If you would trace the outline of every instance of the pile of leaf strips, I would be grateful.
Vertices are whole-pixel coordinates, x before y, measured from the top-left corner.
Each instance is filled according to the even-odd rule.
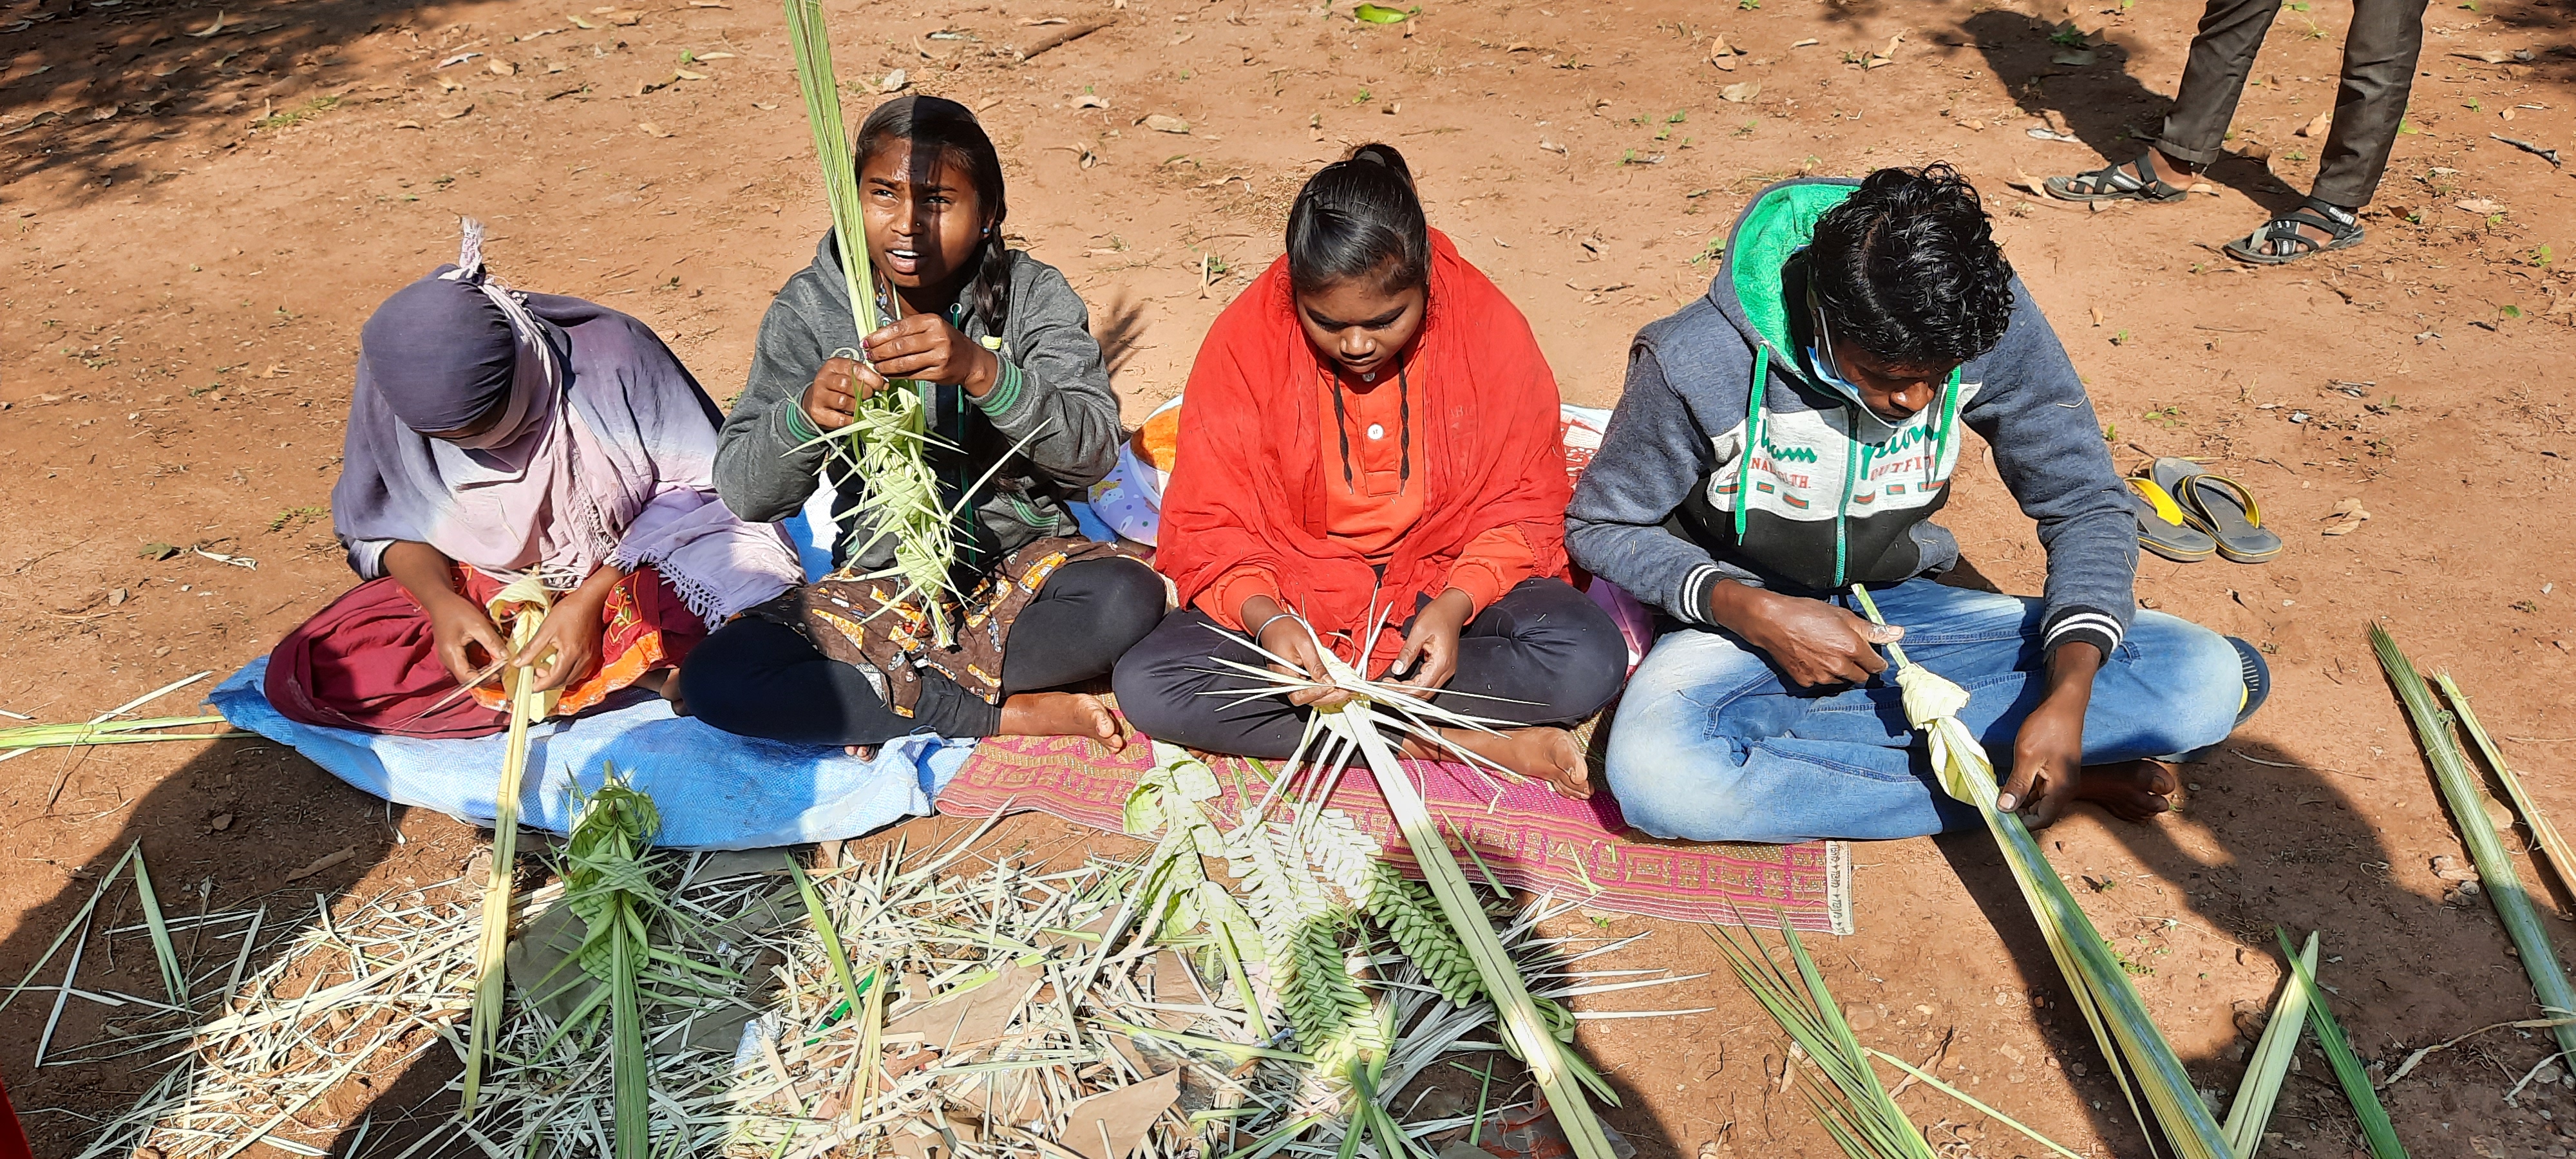
[[[1505,1080],[1471,1116],[1452,1109],[1408,1114],[1416,1081],[1494,1047],[1491,1003],[1450,1001],[1461,975],[1428,971],[1356,919],[1321,964],[1365,979],[1369,1045],[1324,1068],[1296,1035],[1281,995],[1295,991],[1264,962],[1203,974],[1146,929],[1171,917],[1151,915],[1137,888],[1159,860],[1046,869],[975,851],[988,826],[920,857],[896,845],[875,861],[807,872],[771,853],[682,855],[645,849],[657,817],[644,795],[614,781],[584,801],[556,883],[514,893],[509,1001],[473,1113],[418,1131],[405,1155],[469,1150],[539,1159],[669,1153],[771,1159],[953,1150],[1012,1159],[1351,1156],[1363,1141],[1344,1126],[1355,1074],[1376,1094],[1365,1118],[1394,1154],[1430,1154],[1426,1139],[1530,1109]],[[360,1153],[383,1120],[331,1121],[324,1098],[420,1064],[431,1051],[460,1058],[475,990],[481,876],[369,896],[166,915],[151,905],[141,926],[93,931],[110,883],[149,882],[129,853],[38,966],[65,970],[57,987],[22,983],[25,998],[117,1005],[119,1017],[96,1042],[49,1042],[44,1066],[123,1064],[160,1072],[139,1103],[96,1129],[81,1159],[123,1155],[147,1145],[174,1159],[221,1159],[261,1143],[288,1154]],[[1543,938],[1538,927],[1574,907],[1542,900],[1500,920],[1496,936],[1551,1009],[1577,997],[1669,982],[1658,970],[1587,970],[1579,964],[1637,940]],[[168,972],[166,996],[104,992],[79,977],[95,939],[147,932]]]
[[[1387,1032],[1401,1024],[1361,993],[1362,969],[1331,970],[1348,911],[1366,913],[1397,944],[1414,970],[1436,981],[1444,1002],[1491,1012],[1504,1044],[1526,1067],[1576,1159],[1611,1159],[1616,1148],[1589,1099],[1616,1103],[1615,1094],[1571,1048],[1571,1022],[1528,984],[1389,739],[1411,740],[1469,767],[1516,780],[1519,776],[1451,739],[1451,731],[1497,732],[1497,723],[1435,704],[1408,686],[1364,676],[1359,667],[1393,611],[1373,609],[1344,659],[1308,626],[1309,641],[1324,671],[1297,676],[1300,666],[1253,644],[1272,669],[1220,658],[1210,671],[1254,681],[1251,689],[1205,692],[1239,701],[1325,690],[1339,702],[1308,712],[1307,727],[1283,772],[1218,846],[1197,826],[1185,843],[1173,841],[1187,818],[1172,814],[1163,847],[1227,855],[1249,889],[1250,913],[1238,916],[1167,854],[1174,881],[1149,880],[1148,899],[1175,898],[1181,915],[1214,926],[1213,948],[1236,957],[1256,943],[1282,982],[1280,999],[1294,1034],[1330,1080],[1347,1085],[1349,1111],[1386,1159],[1403,1151],[1401,1136],[1373,1117]],[[1365,764],[1425,880],[1420,890],[1385,870],[1375,844],[1324,806],[1354,756]],[[1310,874],[1309,865],[1324,869],[1347,905],[1339,908]],[[1290,788],[1293,817],[1274,825],[1268,810]],[[1172,796],[1197,800],[1200,784]]]

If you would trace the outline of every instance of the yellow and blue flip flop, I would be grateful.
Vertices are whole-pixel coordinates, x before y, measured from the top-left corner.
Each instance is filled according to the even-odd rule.
[[[2285,544],[2276,533],[2262,526],[2260,508],[2247,486],[2232,478],[2203,471],[2186,477],[2177,500],[2191,523],[2215,540],[2217,554],[2235,563],[2252,564],[2266,563],[2281,553]]]
[[[2157,483],[2150,479],[2133,477],[2126,480],[2130,488],[2138,524],[2138,540],[2142,548],[2162,557],[2179,562],[2196,562],[2208,559],[2218,551],[2218,544],[2210,535],[2190,525],[2186,514],[2172,497]]]

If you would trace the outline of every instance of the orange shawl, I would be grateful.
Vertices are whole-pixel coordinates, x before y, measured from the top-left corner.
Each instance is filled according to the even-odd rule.
[[[1322,444],[1325,422],[1312,385],[1325,368],[1298,325],[1284,256],[1223,311],[1202,346],[1186,384],[1175,467],[1164,496],[1156,566],[1175,581],[1183,607],[1239,566],[1258,567],[1275,577],[1287,608],[1305,615],[1320,633],[1343,634],[1364,628],[1372,607],[1393,608],[1390,631],[1444,589],[1458,556],[1480,533],[1517,525],[1542,576],[1565,577],[1563,512],[1571,497],[1560,434],[1558,387],[1526,320],[1494,284],[1460,256],[1445,235],[1433,230],[1428,316],[1406,360],[1414,390],[1424,515],[1379,576],[1358,552],[1327,537]]]

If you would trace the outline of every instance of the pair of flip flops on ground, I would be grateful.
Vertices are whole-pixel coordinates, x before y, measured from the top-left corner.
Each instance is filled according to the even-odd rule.
[[[2283,265],[2311,255],[2347,248],[2362,242],[2365,232],[2349,212],[2313,199],[2264,223],[2247,237],[2227,244],[2222,252],[2236,260],[2259,265]],[[2187,198],[2189,190],[2158,178],[2146,153],[2133,160],[2075,176],[2049,178],[2042,184],[2048,196],[2061,200],[2081,202],[2132,201],[2156,204],[2177,202]],[[2315,229],[2325,240],[2309,236],[2301,227]]]
[[[2259,506],[2248,488],[2232,478],[2213,473],[2191,460],[2167,457],[2155,460],[2145,475],[2128,479],[2137,513],[2141,547],[2177,562],[2196,562],[2217,555],[2237,563],[2255,564],[2269,561],[2283,550],[2281,537],[2263,526]]]

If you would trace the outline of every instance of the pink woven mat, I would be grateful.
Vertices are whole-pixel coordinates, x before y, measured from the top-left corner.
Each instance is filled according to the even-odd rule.
[[[1582,901],[1590,908],[1700,923],[1774,925],[1783,911],[1801,931],[1851,934],[1850,863],[1846,843],[1817,841],[1787,846],[1666,842],[1630,830],[1606,793],[1578,803],[1531,784],[1496,784],[1469,767],[1455,764],[1405,761],[1431,810],[1455,843],[1462,833],[1488,869],[1505,885]],[[1003,810],[1032,810],[1113,833],[1121,830],[1123,805],[1141,775],[1152,767],[1151,746],[1138,736],[1119,754],[1082,738],[1012,737],[982,741],[935,801],[942,814],[983,818]],[[1368,769],[1356,766],[1347,772],[1329,800],[1379,841],[1390,859],[1416,878],[1415,867]],[[1239,817],[1248,792],[1257,801],[1263,782],[1247,761],[1215,757],[1212,764],[1224,789],[1211,812]]]

